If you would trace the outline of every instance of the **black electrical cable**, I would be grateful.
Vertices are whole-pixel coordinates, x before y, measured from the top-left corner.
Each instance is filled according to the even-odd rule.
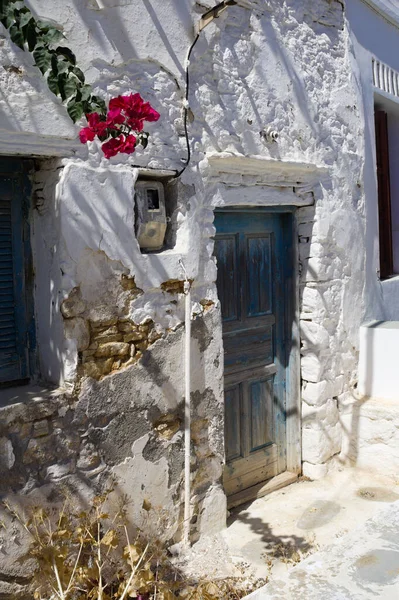
[[[193,49],[199,38],[201,30],[200,29],[189,49],[186,61],[186,68],[185,72],[186,84],[184,114],[184,130],[187,149],[187,158],[184,166],[181,170],[177,172],[174,178],[180,177],[190,163],[191,157],[191,150],[187,127],[189,104],[189,88],[190,82],[189,71],[190,59]],[[216,5],[201,16],[201,20],[213,14],[216,19],[220,13],[220,9],[237,4],[237,0],[224,0]]]
[[[189,164],[191,159],[191,150],[187,126],[189,105],[189,88],[190,84],[189,67],[191,54],[193,50],[195,45],[199,39],[200,33],[198,33],[195,38],[189,49],[186,61],[186,68],[185,72],[186,84],[185,98],[184,113],[184,130],[187,149],[187,158],[184,167],[173,177],[175,178],[180,177],[185,170]]]

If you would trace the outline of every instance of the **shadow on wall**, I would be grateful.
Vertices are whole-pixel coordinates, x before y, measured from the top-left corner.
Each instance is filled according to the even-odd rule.
[[[314,100],[308,93],[305,79],[293,57],[283,46],[269,17],[270,10],[266,2],[259,2],[253,11],[239,6],[229,7],[228,18],[224,15],[210,27],[215,29],[210,38],[202,35],[192,55],[190,68],[192,83],[190,101],[195,120],[190,125],[190,133],[198,139],[204,129],[214,150],[222,152],[227,144],[232,144],[240,153],[246,152],[257,154],[259,150],[259,133],[266,124],[275,120],[281,106],[284,112],[290,112],[291,102],[286,103],[292,95],[303,118],[315,137],[324,139],[327,135],[322,122],[318,122],[317,109]],[[153,0],[139,0],[134,13],[138,21],[142,18],[145,27],[149,27],[146,38],[140,39],[141,44],[149,43],[150,36],[155,35],[159,44],[170,58],[170,66],[180,79],[184,79],[184,58],[190,44],[194,39],[194,25],[203,10],[191,0],[171,0],[163,6]],[[100,46],[104,47],[104,38],[120,53],[123,63],[142,60],[123,19],[124,7],[128,16],[130,6],[100,10],[91,10],[84,8],[79,0],[73,0],[77,11],[87,28]],[[269,81],[268,72],[259,62],[255,65],[256,56],[252,56],[249,64],[236,53],[242,42],[249,41],[252,28],[251,21],[258,14],[263,41],[274,61],[282,80],[286,80],[289,87],[282,97],[275,97],[271,86],[266,95],[258,95],[256,79],[264,89],[264,81]],[[187,36],[187,47],[173,39],[165,23],[173,24],[176,21],[182,26]],[[324,36],[328,36],[332,45],[338,43],[340,32],[340,24],[338,16],[337,23],[330,27],[320,24]],[[235,125],[238,98],[242,106],[249,105],[250,109],[242,118],[255,121],[251,126]],[[312,10],[301,7],[296,18],[307,23],[317,32],[317,23]],[[196,90],[209,88],[210,105],[204,107],[205,93],[199,95]],[[268,150],[274,158],[280,158],[278,145],[269,145]],[[218,124],[214,126],[211,112],[218,108]],[[233,58],[233,69],[224,57],[230,53]],[[158,65],[159,58],[154,54],[155,61]],[[220,82],[215,90],[215,80]]]
[[[204,94],[200,95],[192,89],[190,102],[195,118],[189,129],[196,137],[201,135],[201,127],[205,130],[210,143],[216,151],[225,150],[227,145],[234,145],[236,151],[255,154],[259,152],[259,132],[268,123],[281,121],[281,126],[289,126],[288,119],[294,105],[316,139],[328,139],[329,129],[318,117],[317,99],[307,89],[307,78],[300,63],[296,64],[294,54],[286,50],[278,37],[266,3],[265,9],[258,26],[253,24],[253,17],[250,11],[238,6],[229,8],[229,17],[210,39],[201,38],[194,50],[190,66],[194,89],[208,89],[210,100],[208,107],[204,102]],[[249,41],[251,29],[259,27],[261,31],[262,49],[269,53],[276,71],[279,75],[278,80],[287,81],[288,88],[279,88],[271,78],[270,68],[253,55],[248,62],[244,44]],[[329,27],[320,26],[322,35],[329,37],[329,43],[334,46],[339,42],[343,23],[343,14],[340,8],[336,25]],[[315,44],[317,40],[317,30],[311,9],[305,12],[301,3],[297,14],[298,23],[306,22],[311,30],[316,30]],[[248,107],[242,123],[237,124],[237,103],[239,99],[239,105]],[[280,158],[278,145],[268,145],[268,152],[275,158]],[[280,29],[284,29],[284,8],[280,8],[282,14],[277,14],[276,19],[281,18]],[[313,90],[315,84],[312,80],[309,90]],[[266,90],[263,82],[270,82]],[[215,81],[219,82],[216,93]],[[244,126],[245,118],[250,120]]]
[[[333,457],[343,464],[347,464],[347,459],[342,452],[346,444],[350,444],[350,462],[355,465],[359,454],[360,433],[359,429],[360,409],[365,400],[355,400],[349,379],[353,379],[353,373],[357,368],[358,354],[352,346],[349,335],[345,328],[343,299],[352,276],[351,272],[358,267],[348,263],[345,249],[332,242],[332,221],[330,227],[326,226],[322,237],[313,233],[315,225],[319,226],[320,214],[316,223],[313,216],[308,214],[303,223],[298,218],[300,267],[301,271],[301,298],[300,302],[301,324],[301,358],[314,357],[315,363],[312,369],[319,372],[312,374],[316,377],[302,378],[303,407],[305,411],[303,415],[303,429],[315,429],[320,432],[319,436],[321,452],[328,454],[328,448],[332,448],[332,453],[324,459],[315,457],[315,464],[327,463]],[[325,255],[319,256],[320,243],[327,243],[329,250]],[[305,397],[307,386],[313,387],[312,396],[308,402]],[[343,384],[335,387],[336,379],[344,377]],[[338,430],[342,431],[342,442],[338,443]],[[367,375],[372,378],[372,366]],[[307,292],[305,305],[302,299]],[[321,399],[321,395],[325,394],[325,398]]]
[[[159,45],[166,51],[180,76],[184,76],[184,68],[183,63],[185,56],[179,57],[174,49],[169,36],[162,22],[166,19],[170,22],[177,22],[183,25],[188,37],[194,37],[193,28],[193,20],[191,14],[193,0],[173,0],[171,5],[163,7],[153,0],[136,0],[130,4],[134,6],[134,17],[138,23],[149,19],[153,26],[153,31],[156,32]],[[132,33],[126,25],[126,21],[123,17],[123,7],[118,7],[118,3],[102,10],[90,10],[82,6],[81,0],[73,0],[77,12],[90,31],[90,35],[94,37],[100,46],[104,47],[103,36],[99,32],[101,31],[110,45],[118,51],[123,62],[141,59],[134,45],[132,38]],[[172,7],[173,14],[169,11]],[[148,38],[143,41],[148,42]]]

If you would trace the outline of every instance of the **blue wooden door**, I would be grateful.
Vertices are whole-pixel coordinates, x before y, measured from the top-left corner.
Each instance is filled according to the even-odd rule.
[[[27,239],[23,210],[26,196],[26,177],[22,161],[14,159],[0,159],[0,383],[13,382],[19,380],[26,380],[28,376],[28,325],[27,316],[25,280],[25,254],[24,250]]]
[[[287,358],[286,338],[287,334],[287,310],[291,271],[290,226],[291,215],[250,210],[246,211],[217,211],[215,219],[217,233],[215,239],[215,253],[217,260],[217,286],[222,312],[225,378],[225,442],[226,464],[224,484],[227,495],[231,496],[261,483],[286,470],[285,390]]]

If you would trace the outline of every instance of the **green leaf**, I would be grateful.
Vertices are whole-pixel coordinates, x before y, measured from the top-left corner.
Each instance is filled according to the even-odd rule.
[[[51,28],[49,31],[42,36],[46,43],[50,44],[54,44],[60,41],[64,38],[64,36],[62,32],[55,28]]]
[[[70,66],[70,64],[66,61],[58,57],[57,69],[59,74],[66,73],[68,70]]]
[[[91,102],[97,109],[101,114],[106,114],[107,110],[106,104],[105,101],[98,97],[94,95],[91,98]],[[95,113],[96,110],[91,111]]]
[[[36,25],[40,31],[40,36],[45,44],[54,44],[62,40],[64,37],[63,33],[51,24],[41,21],[37,21]]]
[[[57,54],[64,56],[68,61],[74,65],[76,65],[76,57],[72,51],[69,48],[65,47],[58,46],[55,50]]]
[[[0,21],[6,29],[9,29],[10,27],[15,21],[13,17],[5,14],[5,15],[0,17]],[[3,14],[2,12],[1,14]]]
[[[77,88],[77,82],[75,78],[69,77],[65,73],[58,76],[58,83],[62,100],[64,101],[76,94]]]
[[[67,99],[76,94],[77,88],[76,80],[69,77],[66,81],[64,85],[64,91],[66,98]]]
[[[89,100],[91,93],[91,86],[87,84],[85,85],[83,85],[80,89],[82,97],[82,100],[85,101]]]
[[[149,133],[144,131],[138,135],[138,143],[140,143],[144,149],[147,147],[148,143]]]
[[[92,106],[89,101],[83,101],[82,99],[82,102],[84,114],[88,114],[94,112],[96,111],[94,110],[93,110]]]
[[[10,2],[10,0],[1,0],[0,7],[0,21],[8,30],[12,24],[15,23],[14,8],[15,10],[14,2]]]
[[[73,100],[68,103],[67,108],[68,113],[74,123],[75,122],[77,121],[83,116],[84,112],[83,106],[81,102],[77,102]]]
[[[52,71],[54,74],[58,74],[58,58],[57,54],[53,51],[49,51],[51,52],[51,67]]]
[[[75,66],[72,70],[72,71],[83,84],[85,82],[85,78],[84,74],[81,70],[80,68]]]
[[[31,11],[26,7],[24,7],[18,11],[14,11],[18,13],[18,17],[19,27],[22,28],[28,24],[33,18],[33,22],[34,20]]]
[[[10,27],[9,31],[10,33],[10,37],[14,44],[15,44],[23,50],[24,50],[24,37],[22,31],[20,30],[16,24],[15,24]]]
[[[29,22],[27,26],[24,29],[24,34],[25,40],[28,44],[29,51],[31,52],[35,49],[37,42],[36,29],[34,24],[34,20],[32,18],[32,22]]]
[[[51,59],[52,55],[48,48],[44,47],[38,47],[33,51],[33,55],[35,62],[36,66],[40,69],[44,75],[51,66]]]
[[[51,71],[47,78],[47,83],[49,88],[51,92],[58,96],[60,95],[60,91],[58,81],[58,75],[52,71]]]

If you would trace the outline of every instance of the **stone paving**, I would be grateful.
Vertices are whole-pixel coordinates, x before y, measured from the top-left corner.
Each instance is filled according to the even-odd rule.
[[[323,550],[315,553],[277,578],[273,578],[267,585],[248,596],[248,600],[304,600],[361,600],[365,599],[394,600],[399,599],[399,500],[378,509],[377,513],[370,519]]]

